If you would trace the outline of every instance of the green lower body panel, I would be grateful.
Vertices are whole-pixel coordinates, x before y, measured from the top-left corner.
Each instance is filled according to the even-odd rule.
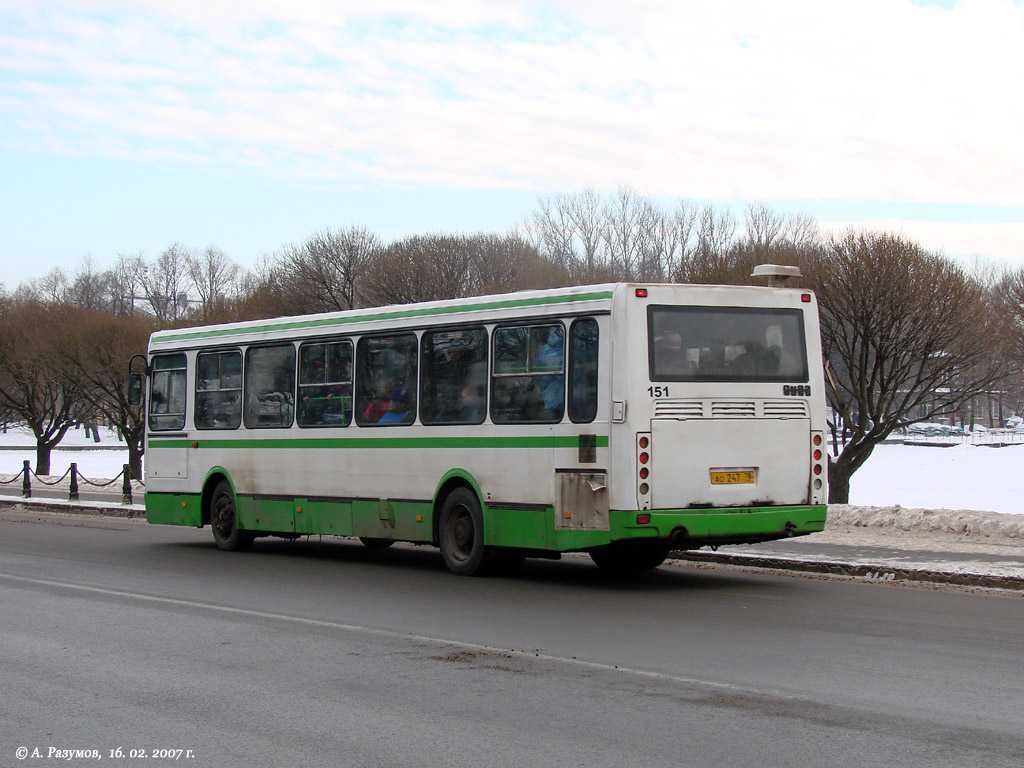
[[[673,539],[694,547],[710,544],[745,543],[770,540],[819,532],[825,530],[826,505],[798,505],[781,507],[765,507],[695,510],[653,510],[649,512],[625,511],[610,512],[611,538],[615,540],[641,538]],[[638,522],[638,516],[648,516],[650,522]]]
[[[148,522],[153,524],[176,525],[202,527],[202,511],[201,496],[197,494],[172,494],[147,492],[145,496],[146,518]]]
[[[554,508],[483,508],[485,540],[487,545],[562,552],[584,550],[614,542],[634,539],[669,540],[680,548],[694,548],[711,544],[748,543],[809,534],[825,530],[826,505],[777,506],[730,509],[638,510],[612,510],[609,514],[609,530],[556,529]],[[306,535],[356,536],[422,543],[433,542],[433,510],[431,502],[396,500],[310,500],[302,498],[263,498],[240,495],[236,500],[240,529]],[[146,493],[146,516],[151,524],[202,526],[202,502],[200,494]]]

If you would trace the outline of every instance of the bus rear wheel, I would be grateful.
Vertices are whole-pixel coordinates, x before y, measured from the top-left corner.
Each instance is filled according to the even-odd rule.
[[[466,488],[457,488],[450,493],[445,500],[440,512],[438,530],[439,545],[443,559],[449,570],[458,575],[475,575],[482,572],[487,556],[484,540],[483,521],[480,505],[474,493]]]
[[[215,543],[219,549],[227,551],[244,551],[249,549],[254,539],[254,534],[250,531],[242,530],[237,527],[237,518],[234,492],[227,480],[221,480],[215,487],[210,500],[210,521]]]
[[[601,569],[621,572],[647,570],[660,566],[668,556],[671,547],[667,542],[617,542],[590,550],[589,554],[594,563]]]

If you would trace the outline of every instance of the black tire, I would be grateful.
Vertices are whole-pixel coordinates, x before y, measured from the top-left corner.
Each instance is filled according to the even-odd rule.
[[[211,496],[209,513],[211,526],[215,542],[218,548],[225,551],[244,551],[250,548],[255,537],[252,531],[240,530],[237,526],[237,517],[234,493],[230,483],[222,479],[215,487]]]
[[[359,537],[360,542],[368,549],[385,549],[391,546],[395,543],[393,540],[368,537]]]
[[[467,488],[457,488],[447,496],[442,506],[439,518],[438,529],[439,546],[446,565],[453,574],[470,576],[482,573],[487,560],[487,552],[484,542],[483,520],[480,505],[475,494]]]
[[[659,566],[666,560],[670,550],[670,545],[666,542],[618,542],[590,550],[589,554],[594,563],[603,570],[623,572],[630,571],[650,570]]]

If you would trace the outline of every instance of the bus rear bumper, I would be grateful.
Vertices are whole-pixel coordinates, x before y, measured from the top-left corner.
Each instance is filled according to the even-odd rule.
[[[758,507],[731,509],[624,511],[611,511],[610,516],[611,537],[613,541],[642,539],[668,540],[674,549],[693,549],[709,545],[754,543],[810,534],[825,530],[826,505],[796,505],[781,507]]]

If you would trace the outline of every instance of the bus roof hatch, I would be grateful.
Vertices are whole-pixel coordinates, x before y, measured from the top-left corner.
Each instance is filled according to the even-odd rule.
[[[787,279],[794,277],[801,277],[801,272],[799,267],[773,264],[762,264],[754,267],[751,277],[767,277],[769,287],[782,287]]]

